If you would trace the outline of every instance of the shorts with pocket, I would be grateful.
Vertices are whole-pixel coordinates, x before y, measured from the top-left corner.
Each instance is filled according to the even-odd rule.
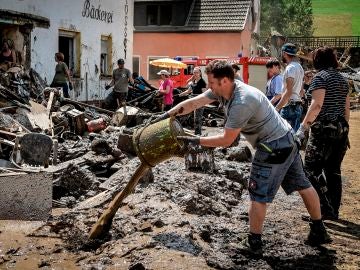
[[[281,186],[288,195],[295,191],[302,190],[311,187],[311,184],[305,175],[301,158],[297,145],[294,140],[292,132],[288,132],[287,134],[279,139],[266,143],[267,147],[273,151],[270,153],[259,147],[258,147],[254,156],[250,173],[249,188],[250,199],[253,201],[268,203],[272,202],[278,190]],[[275,152],[278,155],[274,155]]]

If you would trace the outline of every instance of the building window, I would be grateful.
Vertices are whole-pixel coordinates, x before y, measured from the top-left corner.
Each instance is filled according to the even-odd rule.
[[[79,32],[63,30],[59,30],[58,51],[64,54],[64,61],[67,65],[73,77],[75,77],[79,78],[81,73],[80,72],[80,54],[81,56],[80,47],[81,49],[80,42],[80,34]]]
[[[110,36],[106,36],[102,35],[101,38],[101,44],[100,63],[100,75],[103,76],[110,76],[112,73],[112,37]]]
[[[132,70],[140,75],[141,75],[140,70],[140,56],[133,56],[133,65]]]
[[[147,25],[171,25],[172,19],[172,6],[170,5],[148,5],[146,11]]]
[[[170,5],[161,5],[160,7],[159,5],[160,13],[159,11],[160,23],[158,24],[163,25],[171,25],[172,13],[172,6]]]
[[[159,75],[157,75],[158,72],[163,69],[170,70],[166,68],[157,67],[152,65],[150,65],[150,61],[162,58],[165,58],[169,56],[149,56],[148,61],[148,70],[149,68],[148,75],[148,79],[151,80],[157,80],[159,79]]]
[[[150,5],[148,6],[147,7],[147,25],[157,25],[158,11],[158,6]]]

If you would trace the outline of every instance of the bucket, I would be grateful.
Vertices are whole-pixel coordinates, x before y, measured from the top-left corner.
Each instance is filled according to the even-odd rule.
[[[185,134],[183,129],[181,125],[178,121],[173,118],[170,118],[163,120],[145,127],[135,130],[133,137],[133,144],[137,155],[142,162],[152,167],[156,166],[159,163],[172,157],[181,155],[181,149],[183,148],[183,144],[180,140],[179,142],[176,137]]]

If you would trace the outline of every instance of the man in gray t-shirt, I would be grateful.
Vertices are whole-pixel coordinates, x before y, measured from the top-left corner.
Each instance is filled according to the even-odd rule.
[[[248,188],[251,201],[249,210],[250,232],[248,236],[243,242],[243,248],[254,253],[261,253],[263,244],[261,238],[266,212],[267,203],[271,203],[281,185],[287,195],[295,191],[299,192],[307,208],[311,218],[310,231],[308,238],[308,244],[317,245],[329,242],[330,238],[322,222],[321,217],[319,198],[315,190],[305,176],[297,144],[294,139],[290,125],[277,112],[265,95],[259,90],[234,79],[234,73],[230,64],[225,61],[213,60],[206,68],[209,90],[195,97],[182,102],[155,120],[156,122],[171,116],[187,114],[196,109],[218,100],[224,108],[226,120],[223,133],[215,136],[201,137],[179,136],[178,139],[182,140],[186,146],[197,145],[208,147],[229,147],[236,139],[241,132],[256,150],[252,163]]]
[[[115,99],[117,106],[115,107],[119,108],[121,106],[123,106],[126,114],[126,101],[128,90],[128,84],[129,82],[134,83],[133,79],[132,78],[130,70],[125,68],[124,66],[125,62],[124,59],[120,59],[116,62],[118,63],[118,68],[113,71],[112,80],[109,85],[106,85],[105,88],[107,90],[113,86],[113,92],[110,93],[107,98],[107,101],[109,108]]]

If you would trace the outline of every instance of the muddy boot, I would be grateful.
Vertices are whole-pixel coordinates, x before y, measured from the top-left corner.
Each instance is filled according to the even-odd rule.
[[[263,251],[263,242],[261,239],[261,234],[259,234],[249,233],[247,237],[241,242],[241,246],[240,250],[244,252],[247,252],[254,255],[262,255]]]
[[[331,238],[327,232],[322,220],[311,220],[309,224],[310,226],[310,231],[307,239],[306,244],[313,246],[317,246],[328,243],[332,242]]]

